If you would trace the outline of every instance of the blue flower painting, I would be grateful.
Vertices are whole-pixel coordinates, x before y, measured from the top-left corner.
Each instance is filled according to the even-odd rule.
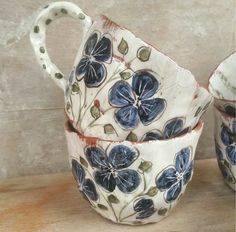
[[[179,196],[182,190],[183,186],[187,184],[190,180],[192,175],[193,169],[193,161],[191,161],[191,151],[189,147],[180,150],[176,155],[175,162],[175,166],[169,166],[158,176],[157,176],[156,180],[156,184],[157,188],[164,192],[164,197],[166,201],[168,203],[173,201],[177,199]]]
[[[102,37],[98,32],[94,32],[88,39],[85,45],[82,58],[78,64],[75,71],[76,77],[78,81],[84,79],[85,85],[90,88],[93,87],[97,87],[101,85],[105,79],[107,74],[106,68],[104,64],[104,62],[110,62],[110,61],[112,57],[112,45],[110,37],[108,34],[104,34]]]
[[[74,159],[72,161],[72,173],[76,181],[80,191],[89,199],[93,201],[97,201],[98,199],[98,195],[94,182],[90,179],[85,178],[85,173],[84,169],[80,163]]]
[[[117,186],[120,191],[124,193],[130,193],[137,189],[141,181],[140,176],[137,171],[129,168],[129,167],[138,157],[138,151],[134,149],[124,145],[115,145],[110,151],[108,155],[102,148],[98,147],[90,146],[85,149],[85,153],[86,157],[90,164],[95,170],[94,174],[94,178],[97,184],[104,188],[107,192],[113,192]]]
[[[153,97],[157,91],[159,87],[159,83],[155,77],[150,72],[145,70],[141,70],[136,72],[133,76],[131,85],[127,82],[123,80],[116,82],[109,92],[109,101],[112,106],[117,108],[115,115],[115,119],[122,128],[131,130],[137,127],[138,123],[141,121],[145,126],[148,125],[162,115],[166,106],[166,101],[161,98]]]

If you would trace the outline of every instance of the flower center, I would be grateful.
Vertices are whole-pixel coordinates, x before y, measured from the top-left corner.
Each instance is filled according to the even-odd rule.
[[[179,181],[183,179],[183,173],[178,173],[177,171],[176,175],[177,181]]]
[[[95,60],[95,59],[91,54],[88,58],[90,62],[94,62]]]
[[[139,106],[140,108],[141,102],[140,100],[139,97],[135,97],[134,102],[134,106],[138,108]]]
[[[117,173],[115,169],[110,165],[109,164],[109,169],[108,170],[109,174],[114,176],[115,177]]]

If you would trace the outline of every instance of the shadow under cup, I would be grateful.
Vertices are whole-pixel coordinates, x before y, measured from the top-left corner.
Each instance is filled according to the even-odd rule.
[[[174,206],[178,203],[193,175],[194,159],[197,144],[204,124],[200,121],[196,127],[188,133],[174,138],[163,140],[155,140],[142,142],[120,141],[122,142],[105,140],[94,137],[87,137],[78,133],[68,121],[65,126],[65,132],[68,144],[69,156],[72,172],[79,190],[82,194],[90,203],[95,210],[104,217],[116,223],[134,225],[140,225],[157,222],[166,217]]]

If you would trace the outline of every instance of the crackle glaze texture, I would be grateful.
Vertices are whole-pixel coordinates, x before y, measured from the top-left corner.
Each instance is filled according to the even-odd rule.
[[[167,216],[172,208],[177,204],[184,192],[187,185],[193,176],[194,156],[199,137],[202,131],[203,124],[199,122],[198,126],[190,132],[184,135],[168,140],[158,140],[140,143],[133,143],[128,141],[120,142],[112,142],[84,137],[73,131],[72,127],[66,124],[65,130],[69,152],[69,159],[71,164],[72,172],[79,190],[98,213],[112,221],[117,223],[137,225],[156,222]]]

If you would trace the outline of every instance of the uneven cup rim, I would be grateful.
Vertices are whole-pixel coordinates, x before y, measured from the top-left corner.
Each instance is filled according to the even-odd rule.
[[[228,58],[235,53],[236,53],[236,50],[233,51],[228,55],[222,59],[211,73],[208,78],[207,87],[208,92],[213,96],[214,100],[218,100],[222,102],[229,103],[236,103],[236,100],[222,99],[218,97],[215,96],[212,92],[209,87],[210,87],[210,82],[213,77],[213,75],[218,68],[221,64],[222,63]]]
[[[69,119],[67,119],[65,123],[64,128],[66,132],[71,132],[76,133],[78,137],[82,140],[86,141],[86,143],[91,145],[95,145],[99,142],[119,143],[121,143],[128,142],[136,145],[138,144],[142,144],[159,143],[177,140],[184,137],[187,137],[193,134],[197,133],[203,129],[204,123],[201,119],[194,128],[188,132],[179,136],[167,139],[160,140],[156,140],[142,141],[134,142],[126,140],[122,140],[120,141],[104,139],[98,137],[88,136],[81,134],[73,125],[73,121]]]

